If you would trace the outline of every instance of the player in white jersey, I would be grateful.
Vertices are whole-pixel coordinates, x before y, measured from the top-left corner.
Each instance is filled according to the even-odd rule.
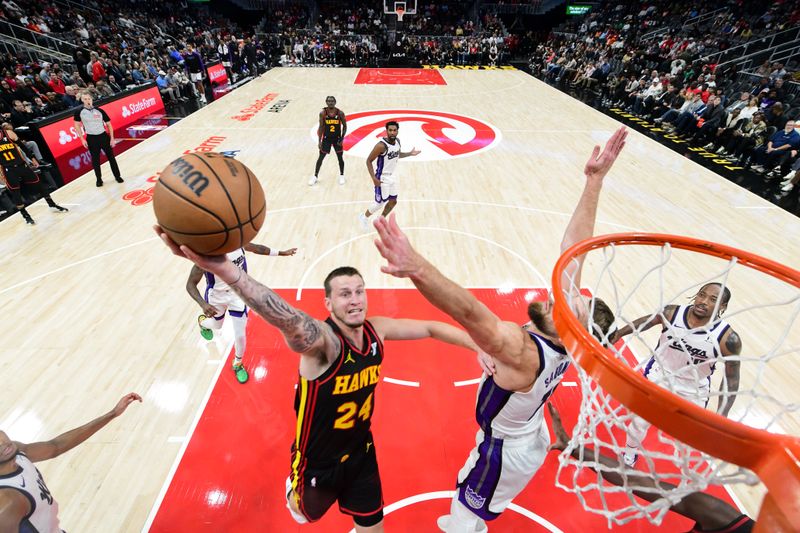
[[[192,298],[201,308],[204,312],[198,318],[201,335],[207,340],[211,340],[213,336],[213,331],[222,328],[226,314],[230,316],[233,324],[234,334],[234,358],[232,369],[238,381],[243,384],[247,382],[249,376],[243,362],[246,345],[247,308],[243,301],[235,294],[225,282],[217,278],[211,273],[205,272],[195,265],[190,272],[186,285],[186,290]],[[226,254],[227,258],[245,272],[247,272],[247,264],[245,256],[245,251],[260,255],[285,256],[293,256],[296,252],[296,248],[279,251],[270,248],[266,246],[249,243],[242,248]],[[206,286],[205,295],[201,296],[197,286],[205,274]]]
[[[365,162],[374,186],[374,202],[364,213],[359,215],[359,221],[363,230],[368,230],[368,219],[383,206],[382,216],[387,217],[396,204],[399,190],[396,169],[399,159],[419,155],[420,151],[413,148],[408,152],[402,152],[400,141],[397,137],[399,130],[399,124],[395,121],[388,121],[386,125],[386,136],[377,143]]]
[[[646,378],[705,408],[710,396],[710,381],[717,362],[722,359],[725,365],[725,376],[720,385],[721,396],[717,406],[717,413],[727,416],[734,402],[739,385],[740,361],[735,357],[741,353],[742,345],[740,337],[721,317],[728,305],[731,295],[730,289],[712,281],[702,286],[694,297],[692,305],[669,305],[657,314],[644,316],[617,331],[612,337],[613,342],[635,331],[641,332],[658,325],[662,325],[662,333],[653,355],[645,366],[644,374]],[[638,458],[638,452],[651,424],[641,418],[634,417],[628,427],[626,446],[623,456],[626,465],[633,466]]]
[[[557,333],[552,317],[552,300],[531,303],[528,307],[530,322],[522,328],[512,322],[502,321],[468,291],[447,278],[412,248],[393,216],[389,221],[381,217],[374,223],[380,238],[375,244],[388,263],[381,271],[399,277],[409,277],[424,297],[438,308],[447,313],[466,329],[479,347],[492,357],[488,367],[494,375],[483,377],[477,396],[476,415],[479,426],[475,446],[458,475],[457,491],[451,503],[450,514],[440,517],[437,523],[442,530],[450,533],[486,531],[485,521],[495,519],[532,478],[544,460],[549,444],[549,434],[545,424],[542,409],[569,366],[567,355]],[[608,140],[603,153],[597,145],[584,169],[586,180],[584,190],[564,234],[561,246],[562,252],[574,244],[592,236],[603,180],[625,144],[626,131],[623,126]],[[586,324],[589,312],[601,338],[612,326],[615,317],[607,305],[598,298],[591,301],[579,294],[583,258],[570,263],[563,275],[569,301],[580,322]]]
[[[0,533],[60,533],[58,514],[58,505],[49,490],[40,472],[33,463],[54,458],[72,449],[86,440],[112,420],[122,414],[133,401],[143,401],[137,393],[129,393],[121,399],[111,411],[82,426],[60,435],[52,440],[27,444],[11,441],[5,432],[0,431]]]

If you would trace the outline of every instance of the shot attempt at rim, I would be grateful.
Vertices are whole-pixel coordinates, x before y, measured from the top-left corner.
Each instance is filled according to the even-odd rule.
[[[554,323],[566,347],[579,367],[582,397],[578,422],[566,449],[561,456],[557,485],[578,495],[585,509],[605,515],[610,522],[619,523],[642,517],[657,523],[670,506],[690,493],[704,490],[710,484],[753,483],[755,472],[768,491],[757,517],[756,531],[796,531],[800,519],[800,438],[780,433],[782,416],[791,421],[796,408],[793,392],[761,382],[770,362],[779,357],[796,357],[798,350],[791,335],[800,307],[800,271],[743,250],[703,240],[667,234],[630,233],[598,236],[579,243],[563,253],[552,274],[555,300]],[[677,251],[699,254],[692,262],[706,266],[722,260],[727,266],[703,282],[693,284],[695,291],[719,279],[723,289],[728,279],[738,276],[751,280],[766,277],[775,284],[772,302],[765,298],[753,305],[726,314],[727,318],[751,310],[762,323],[771,305],[779,309],[783,320],[776,330],[784,332],[766,344],[765,351],[725,357],[754,365],[744,387],[719,393],[723,414],[733,394],[751,403],[738,407],[744,414],[770,407],[766,422],[759,424],[751,415],[747,424],[706,409],[647,378],[627,362],[617,348],[608,348],[586,332],[586,324],[570,309],[569,296],[572,290],[562,272],[595,250],[602,260],[591,259],[599,274],[596,286],[612,283],[616,316],[627,314],[619,310],[650,274],[657,278],[663,295],[662,277],[670,255]],[[663,490],[656,484],[647,490],[661,491],[661,499],[645,507],[630,497],[626,505],[614,509],[607,505],[609,493],[632,494],[630,479],[643,473],[623,466],[616,472],[628,477],[628,484],[621,488],[579,477],[578,471],[591,467],[584,454],[579,461],[569,458],[574,449],[585,452],[588,447],[620,458],[624,449],[626,425],[635,414],[659,429],[659,446],[673,446],[670,453],[642,449],[650,477],[677,480],[677,490]],[[656,265],[640,262],[648,246],[661,251]],[[627,271],[626,253],[639,260]],[[667,297],[658,308],[675,302]],[[786,313],[785,304],[795,308]],[[585,500],[595,492],[594,501]],[[618,272],[627,272],[623,281]],[[636,282],[636,271],[643,274]],[[710,329],[707,323],[698,329]]]

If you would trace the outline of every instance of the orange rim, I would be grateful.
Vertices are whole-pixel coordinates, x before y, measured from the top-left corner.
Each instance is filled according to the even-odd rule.
[[[800,289],[800,272],[776,262],[736,248],[687,237],[665,234],[621,233],[594,237],[576,244],[563,253],[554,267],[552,281],[554,300],[553,319],[564,346],[582,368],[607,392],[630,410],[673,437],[703,452],[754,471],[764,483],[770,494],[771,505],[761,507],[770,517],[759,515],[759,521],[769,519],[795,526],[800,523],[800,438],[775,434],[733,421],[682,398],[651,382],[616,357],[599,343],[579,322],[567,303],[560,276],[570,261],[590,251],[613,245],[670,245],[675,248],[693,251],[728,260],[736,256],[739,264],[768,274]]]

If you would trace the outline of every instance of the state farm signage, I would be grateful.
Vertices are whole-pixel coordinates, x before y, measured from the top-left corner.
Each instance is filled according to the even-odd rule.
[[[215,64],[208,67],[207,72],[209,82],[213,85],[220,85],[228,83],[228,78],[227,73],[223,65],[219,64]]]
[[[144,90],[98,106],[108,115],[115,132],[153,113],[164,111],[164,105],[157,87],[154,86]],[[53,156],[56,159],[75,150],[82,148],[81,142],[75,129],[73,117],[67,117],[61,120],[43,127],[39,129]]]
[[[238,115],[232,116],[232,119],[240,121],[249,121],[260,111],[264,108],[279,95],[276,93],[269,93],[257,100],[247,107],[241,110]]]

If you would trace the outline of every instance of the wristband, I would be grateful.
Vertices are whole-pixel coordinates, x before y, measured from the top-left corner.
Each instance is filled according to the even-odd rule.
[[[280,252],[279,251],[274,249],[270,249],[269,255],[272,256],[279,256],[280,254]]]

